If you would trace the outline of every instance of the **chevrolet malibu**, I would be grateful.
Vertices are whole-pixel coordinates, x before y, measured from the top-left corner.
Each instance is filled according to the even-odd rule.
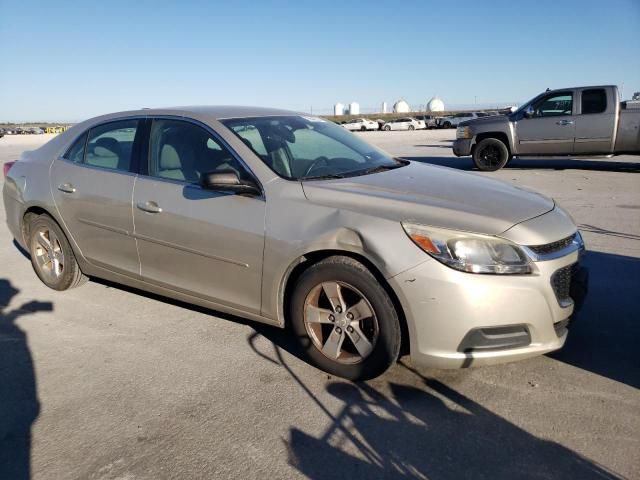
[[[440,368],[456,368],[519,360],[561,348],[566,339],[568,322],[585,291],[586,272],[578,266],[584,243],[571,217],[550,199],[524,189],[474,174],[393,158],[340,127],[316,117],[280,110],[243,107],[193,107],[116,113],[85,121],[5,167],[3,195],[8,227],[19,244],[29,252],[35,273],[47,286],[60,291],[79,286],[90,277],[98,277],[279,327],[289,327],[315,366],[348,379],[367,379],[381,374],[402,354],[409,353],[415,364]]]

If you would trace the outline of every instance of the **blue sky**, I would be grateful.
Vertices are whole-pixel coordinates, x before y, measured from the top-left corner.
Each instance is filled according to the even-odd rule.
[[[547,87],[610,83],[623,84],[625,97],[640,89],[640,0],[576,1],[372,1],[210,1],[110,0],[101,2],[75,1],[0,0],[0,122],[32,120],[75,121],[103,113],[132,108],[197,104],[235,104],[275,106],[327,114],[335,102],[358,101],[364,109],[378,107],[383,100],[391,104],[403,96],[413,107],[425,103],[436,93],[450,106],[497,104],[524,101]]]

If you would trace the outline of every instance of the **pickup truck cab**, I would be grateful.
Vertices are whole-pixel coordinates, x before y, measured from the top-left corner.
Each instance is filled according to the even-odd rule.
[[[497,117],[493,116],[461,123],[458,127],[452,152],[457,156],[472,155],[476,168],[486,171],[495,171],[505,166],[512,157],[541,156],[593,156],[627,154],[640,154],[640,106],[632,102],[620,102],[617,86],[591,86],[549,90],[539,95],[509,115]]]

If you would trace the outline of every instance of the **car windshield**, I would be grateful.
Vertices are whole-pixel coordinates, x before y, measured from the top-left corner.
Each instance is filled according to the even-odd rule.
[[[228,119],[220,121],[241,139],[250,148],[276,173],[284,178],[294,180],[305,180],[325,178],[339,178],[369,174],[406,165],[408,162],[396,159],[361,140],[345,129],[325,120],[316,117],[298,116],[272,116],[264,117]]]

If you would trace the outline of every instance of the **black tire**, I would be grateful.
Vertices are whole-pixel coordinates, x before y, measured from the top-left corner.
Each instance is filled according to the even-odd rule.
[[[415,126],[413,125],[409,125],[408,129],[411,131],[415,130]]]
[[[447,121],[443,123],[443,128],[447,128],[447,129],[452,127],[451,123],[448,121]]]
[[[392,130],[390,129],[392,128],[388,125],[385,125],[383,128],[383,130],[388,131]]]
[[[508,148],[501,140],[494,138],[486,138],[479,142],[474,149],[473,154],[473,160],[476,167],[482,171],[496,171],[502,168],[507,164],[511,157]]]
[[[364,132],[364,131],[368,130],[365,128],[367,127],[363,125],[360,130]]]
[[[45,285],[55,290],[61,291],[77,287],[85,283],[88,279],[81,271],[73,251],[63,231],[53,219],[47,215],[40,215],[31,220],[28,227],[28,231],[27,246],[29,250],[32,265],[36,274]],[[47,250],[42,247],[42,243],[38,241],[38,235],[44,231],[52,232],[57,240],[54,242],[53,255],[58,254],[61,264],[58,275],[47,274],[46,269],[40,265],[39,261],[43,256],[47,256]],[[51,235],[47,237],[51,240]]]
[[[292,330],[311,363],[320,369],[331,374],[351,380],[365,380],[379,376],[398,360],[401,342],[401,329],[398,314],[388,294],[369,270],[361,263],[349,257],[343,256],[332,256],[313,265],[303,272],[297,281],[289,307]],[[325,355],[310,336],[305,324],[305,311],[307,299],[317,288],[326,283],[343,283],[343,294],[346,298],[349,288],[355,288],[368,303],[375,315],[369,320],[377,323],[377,338],[371,342],[372,348],[368,354],[354,363],[344,363]],[[355,351],[355,344],[345,332],[344,341],[341,345],[343,349]],[[324,325],[332,336],[338,325],[337,321],[332,325]],[[345,297],[346,315],[352,306]]]

